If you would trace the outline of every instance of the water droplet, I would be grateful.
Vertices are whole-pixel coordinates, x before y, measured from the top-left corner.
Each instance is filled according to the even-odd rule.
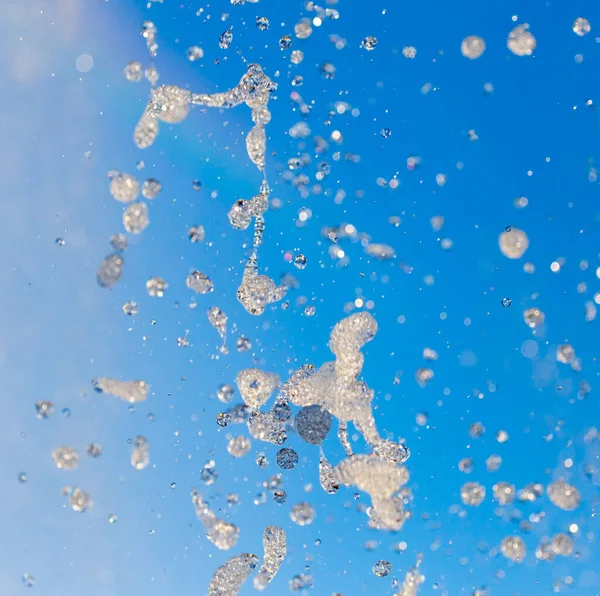
[[[132,316],[136,315],[139,311],[139,305],[134,301],[129,301],[125,303],[124,304],[122,308],[123,312],[127,315]]]
[[[367,50],[367,51],[371,51],[374,50],[377,45],[378,41],[374,36],[368,36],[363,39],[361,46]]]
[[[461,51],[462,55],[472,60],[479,58],[485,51],[486,47],[485,41],[479,36],[472,35],[465,38],[462,42],[461,47]]]
[[[379,577],[386,577],[392,570],[392,566],[390,562],[383,560],[379,560],[373,564],[372,570],[373,574]]]
[[[264,31],[268,30],[270,26],[270,22],[267,18],[263,16],[264,17],[256,17],[256,25],[259,30]]]
[[[126,208],[123,214],[123,224],[126,230],[127,231],[134,234],[139,234],[150,224],[148,208],[145,203],[136,202],[138,203],[133,203]]]
[[[43,420],[47,419],[53,414],[54,410],[54,404],[50,401],[45,400],[41,400],[36,402],[35,406],[36,416],[38,419]]]
[[[26,473],[24,472],[20,472],[17,476],[19,483],[23,484],[27,483],[28,479],[28,477]]]
[[[212,292],[214,288],[213,284],[209,277],[199,271],[192,271],[188,276],[186,280],[186,285],[197,293],[202,294],[206,294]]]
[[[141,190],[143,197],[150,200],[155,199],[162,190],[162,186],[160,182],[154,178],[150,178],[145,181],[142,185]]]
[[[505,308],[509,308],[511,306],[512,302],[512,301],[510,298],[504,297],[501,302],[503,307]]]
[[[143,74],[143,68],[142,64],[138,61],[130,61],[125,67],[124,71],[126,79],[131,82],[140,82],[142,78]]]
[[[590,23],[587,19],[582,17],[575,18],[573,25],[573,32],[579,36],[583,36],[591,31],[591,27]]]
[[[111,524],[115,524],[118,520],[118,519],[117,515],[113,514],[109,514],[108,519],[109,523]]]
[[[200,242],[204,240],[205,236],[205,231],[202,225],[191,226],[188,232],[188,237],[192,243]]]
[[[66,243],[64,239],[59,237],[60,238],[56,238],[55,243],[58,246],[65,246]]]
[[[297,254],[294,260],[294,265],[296,268],[301,270],[305,268],[307,263],[307,259],[305,255],[301,254]]]
[[[282,469],[286,470],[293,469],[297,464],[299,460],[298,455],[296,451],[290,448],[282,448],[277,452],[276,457],[276,462],[278,466]]]
[[[192,46],[190,47],[189,47],[186,54],[189,61],[196,61],[202,58],[204,55],[203,49],[198,46]]]
[[[146,283],[147,294],[152,297],[163,297],[165,292],[168,287],[168,283],[163,278],[157,277],[151,277]]]
[[[233,39],[233,34],[230,30],[226,30],[228,31],[223,32],[220,37],[219,40],[219,47],[222,49],[228,49]]]

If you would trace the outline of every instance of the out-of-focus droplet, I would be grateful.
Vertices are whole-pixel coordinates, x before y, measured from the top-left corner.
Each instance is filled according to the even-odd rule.
[[[168,283],[163,278],[157,277],[151,277],[146,283],[146,289],[149,296],[154,297],[163,297],[165,292],[168,287]]]
[[[119,202],[128,203],[135,200],[140,191],[140,186],[138,180],[132,175],[125,173],[117,173],[119,174],[111,178],[109,189],[112,196]]]
[[[73,470],[77,468],[78,464],[78,454],[76,450],[69,446],[56,447],[52,453],[52,457],[57,468],[67,470]]]
[[[582,17],[575,18],[573,25],[573,31],[576,35],[581,36],[585,35],[591,31],[591,27],[590,23],[587,19]]]
[[[47,400],[38,400],[35,405],[36,417],[41,420],[47,419],[53,414],[54,410],[54,406],[52,402]]]
[[[232,437],[227,446],[228,453],[236,458],[240,458],[246,455],[250,451],[251,447],[251,441],[246,437],[241,435],[237,435],[239,436]]]
[[[485,487],[477,482],[468,482],[463,484],[460,490],[460,496],[463,503],[469,506],[475,507],[481,504],[485,498],[486,492]]]
[[[501,541],[501,553],[507,558],[518,563],[522,562],[526,554],[526,546],[523,540],[518,536],[508,536]]]
[[[521,258],[528,248],[529,244],[528,238],[525,232],[516,228],[510,228],[501,233],[498,240],[500,249],[503,255],[511,259],[517,259]]]
[[[143,470],[150,464],[150,446],[148,440],[143,436],[139,435],[134,438],[134,447],[131,454],[131,465],[137,470]]]
[[[472,35],[465,38],[462,42],[461,47],[461,51],[462,55],[470,59],[476,59],[480,57],[484,52],[486,48],[485,40],[478,36]]]
[[[143,68],[142,64],[138,61],[130,61],[125,67],[124,71],[126,79],[131,82],[140,82],[143,76]]]
[[[190,47],[189,47],[186,53],[187,57],[189,61],[196,61],[200,59],[204,56],[204,53],[202,48],[198,46],[192,46]]]
[[[114,524],[117,523],[118,519],[117,515],[113,514],[109,514],[108,519],[108,520],[110,524]]]
[[[186,285],[197,293],[202,294],[206,294],[212,292],[214,288],[213,284],[209,277],[199,271],[194,271],[189,274],[186,280]]]
[[[72,492],[70,498],[70,503],[73,510],[77,512],[83,512],[92,507],[93,506],[93,502],[91,498],[88,493],[87,493],[79,487],[75,487]]]
[[[234,394],[234,389],[231,385],[225,384],[221,384],[218,389],[217,394],[218,399],[223,403],[229,403],[233,400]]]
[[[201,242],[205,239],[205,231],[203,227],[204,226],[196,225],[189,228],[188,237],[192,243]]]
[[[124,259],[118,254],[112,254],[105,258],[101,263],[97,273],[97,281],[100,286],[106,288],[110,288],[118,282],[122,276],[123,272]]]
[[[125,210],[123,214],[123,224],[126,230],[127,231],[134,234],[139,234],[150,224],[148,208],[145,203],[139,202],[130,204]]]
[[[250,350],[252,346],[252,344],[250,340],[246,337],[243,336],[237,339],[236,346],[238,352],[246,352]]]
[[[28,479],[28,477],[26,473],[24,472],[20,472],[17,476],[19,483],[23,484],[27,483]]]
[[[157,180],[153,178],[150,178],[143,182],[141,189],[141,192],[144,198],[151,200],[156,198],[161,191],[162,187],[161,183]]]
[[[536,47],[536,39],[529,30],[529,24],[525,23],[517,26],[510,32],[507,41],[507,46],[512,53],[518,56],[530,56]]]
[[[22,578],[22,580],[24,587],[30,588],[35,586],[36,585],[36,581],[34,576],[29,573],[25,573]]]
[[[93,458],[97,458],[101,456],[102,454],[102,446],[96,443],[91,443],[86,446],[86,451],[87,455]]]
[[[112,248],[116,251],[120,252],[124,252],[128,247],[128,241],[126,236],[122,233],[112,234],[109,239],[109,243]]]
[[[290,517],[293,522],[301,526],[309,525],[314,521],[315,515],[315,511],[313,507],[307,502],[300,502],[293,506],[290,513]]]

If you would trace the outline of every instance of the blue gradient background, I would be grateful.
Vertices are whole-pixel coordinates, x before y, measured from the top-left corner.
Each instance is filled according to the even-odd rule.
[[[270,523],[288,530],[288,558],[265,594],[289,594],[288,580],[309,566],[316,595],[392,594],[391,579],[403,577],[418,553],[424,553],[422,594],[467,594],[488,584],[492,594],[551,594],[553,579],[575,578],[570,594],[600,594],[597,517],[599,471],[590,479],[581,472],[587,462],[597,466],[598,446],[584,446],[582,436],[597,420],[597,322],[586,323],[583,304],[598,290],[598,186],[587,181],[598,148],[598,116],[585,102],[598,96],[600,10],[593,2],[339,2],[340,18],[315,29],[309,41],[293,40],[305,61],[293,68],[277,43],[303,15],[303,2],[271,0],[235,7],[222,0],[205,7],[202,16],[194,16],[201,5],[166,1],[146,9],[143,1],[0,1],[0,155],[2,160],[1,440],[0,594],[34,593],[51,596],[205,594],[213,570],[230,556],[248,550],[262,556],[262,529]],[[405,437],[412,453],[410,461],[413,518],[395,535],[366,529],[366,516],[356,505],[368,504],[368,495],[355,502],[351,488],[329,497],[318,487],[317,451],[292,433],[288,442],[302,456],[299,467],[282,475],[289,501],[253,505],[260,483],[276,472],[274,447],[253,441],[252,455],[233,461],[226,451],[227,433],[247,432],[239,425],[219,430],[214,416],[224,408],[214,397],[219,383],[232,383],[238,369],[256,365],[284,377],[307,361],[318,365],[332,358],[326,344],[332,327],[359,293],[372,301],[380,332],[367,347],[363,377],[376,392],[375,415],[380,432]],[[250,110],[194,110],[182,125],[163,128],[154,146],[141,152],[130,138],[148,97],[148,84],[126,82],[122,69],[131,59],[150,64],[139,28],[145,18],[158,25],[160,83],[186,85],[196,92],[224,91],[237,83],[245,68],[236,51],[261,64],[280,87],[270,106],[268,177],[282,209],[269,212],[260,266],[276,279],[286,271],[296,276],[301,286],[290,293],[291,309],[275,307],[254,319],[235,300],[250,232],[232,232],[225,214],[235,199],[251,197],[261,180],[250,164],[243,137],[251,125]],[[565,476],[581,490],[585,502],[573,513],[556,510],[546,499],[518,508],[526,519],[531,513],[546,511],[541,522],[524,536],[529,555],[520,566],[488,552],[519,523],[494,515],[493,482],[508,480],[518,486]],[[112,168],[161,180],[164,192],[150,205],[151,224],[141,237],[130,238],[124,278],[111,292],[96,286],[96,267],[109,250],[107,237],[121,229],[121,207],[109,195],[107,173]],[[345,136],[325,157],[334,167],[322,187],[332,191],[304,199],[279,177],[286,160],[304,151],[287,130],[303,117],[288,97],[294,89],[314,105],[308,121],[313,134],[327,136],[336,128]],[[351,262],[340,269],[329,257],[321,226],[349,223],[396,249],[397,259],[383,263],[370,259],[358,244],[340,241]],[[194,516],[189,490],[196,487],[242,530],[238,545],[229,552],[216,551]],[[146,379],[153,395],[130,414],[126,404],[92,392],[90,380],[99,375]],[[579,523],[578,560],[535,561],[535,547],[540,538]],[[239,355],[229,333],[230,355],[216,357],[218,340],[204,313],[217,304],[252,342],[252,351]],[[529,24],[539,43],[533,58],[516,58],[505,48],[512,15]],[[532,245],[520,261],[504,259],[497,247],[497,237],[509,225],[527,230]],[[536,358],[525,358],[519,349],[532,335],[522,319],[523,309],[537,304],[547,315]],[[459,488],[467,479],[485,483],[489,497],[462,519],[448,509],[459,502]],[[190,267],[211,275],[215,293],[198,297],[195,312],[188,309],[191,292],[184,285]],[[130,465],[128,443],[138,433],[150,439],[152,467],[138,473]],[[79,485],[94,497],[94,508],[76,515],[59,493],[62,485]],[[53,448],[64,443],[80,450],[80,467],[72,473],[56,470],[50,457]],[[425,389],[413,380],[426,345],[439,351],[434,378]],[[568,340],[576,349],[584,370],[576,374],[553,358],[556,345]],[[476,62],[460,55],[460,41],[472,33],[484,37],[488,51]],[[310,500],[318,518],[307,528],[289,521],[289,511],[296,501]],[[148,298],[144,281],[159,274],[171,285],[163,300]],[[34,401],[50,398],[57,410],[47,422],[35,419]],[[326,121],[334,101],[347,101],[361,112]],[[219,480],[204,488],[199,470],[212,457],[216,461]],[[302,251],[309,265],[300,272],[284,260],[285,251]],[[370,566],[380,558],[392,562],[393,571],[387,578],[374,577]],[[207,243],[189,244],[187,230],[193,224],[205,225]],[[585,15],[593,32],[580,39],[571,30],[573,19]],[[92,54],[95,67],[84,75],[74,68],[77,55]],[[235,39],[228,51],[218,49],[218,36],[231,24]],[[334,80],[320,78],[318,64],[328,59],[338,68]],[[331,160],[331,151],[360,153],[360,164]],[[487,473],[484,460],[495,452],[504,458],[499,472]],[[104,455],[95,461],[85,455],[85,443],[101,442]],[[469,439],[468,425],[481,420],[488,431],[478,440]],[[192,44],[202,45],[205,57],[192,64],[184,57]],[[472,456],[476,469],[469,477],[457,470],[458,460]],[[131,319],[121,313],[127,299],[140,303],[140,313]],[[577,399],[577,384],[587,378],[593,391],[584,401]],[[365,35],[375,35],[380,42],[372,53],[359,48]],[[263,450],[272,462],[263,472],[254,465],[255,453]],[[447,219],[442,233],[433,232],[428,220],[439,213]],[[342,455],[332,436],[325,445],[328,456],[336,463]],[[308,318],[294,301],[304,295],[317,315]],[[375,183],[396,174],[401,184],[394,192]],[[339,52],[327,38],[335,32],[349,41]],[[295,225],[302,207],[314,214],[303,228]],[[460,366],[465,349],[477,355],[476,366]],[[419,52],[414,60],[404,59],[401,47],[413,44]],[[500,428],[510,432],[510,442],[497,445],[494,436]],[[268,16],[270,31],[256,29],[255,16]],[[422,156],[421,168],[407,172],[406,159]],[[242,503],[230,511],[225,496],[234,491]],[[416,412],[428,412],[426,428],[415,425]],[[514,197],[530,198],[527,209],[515,210]],[[438,237],[452,237],[452,251],[442,251]],[[567,259],[558,275],[548,266],[559,257]],[[34,574],[36,587],[23,587],[22,574]],[[337,188],[348,192],[342,205],[332,202]],[[177,348],[177,337],[187,333],[192,346]],[[402,555],[390,549],[398,540],[409,544]],[[304,76],[304,86],[291,88],[292,75]],[[522,271],[524,260],[536,264],[535,275]],[[387,224],[388,216],[401,215],[400,227]],[[306,170],[313,183],[318,156]],[[434,180],[438,172],[448,175],[442,188]],[[363,548],[366,540],[378,540],[372,553]],[[493,95],[482,93],[486,81],[494,84]],[[393,136],[383,140],[378,131],[390,127]],[[192,191],[192,180],[201,179],[204,189]],[[501,308],[501,298],[512,298],[512,308]],[[570,471],[561,464],[566,457],[575,459]],[[429,82],[435,88],[425,96],[420,87]],[[577,283],[587,282],[587,293],[577,292]],[[254,593],[250,579],[240,594]],[[109,513],[118,515],[118,524],[108,524]],[[20,484],[17,475],[26,472],[28,483]],[[66,245],[58,248],[54,239],[64,237]]]

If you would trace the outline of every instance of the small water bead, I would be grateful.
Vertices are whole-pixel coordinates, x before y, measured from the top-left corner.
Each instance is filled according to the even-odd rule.
[[[503,443],[507,442],[510,438],[508,433],[507,432],[503,430],[499,430],[496,434],[496,438],[497,442],[502,444]]]
[[[227,412],[220,412],[216,417],[216,421],[219,426],[224,428],[230,424],[232,420],[231,414]]]
[[[20,472],[17,476],[18,482],[22,484],[23,484],[27,483],[28,479],[28,477],[26,473],[24,472]]]
[[[93,501],[87,492],[82,489],[78,487],[75,487],[72,492],[70,498],[70,504],[73,510],[77,512],[83,512],[92,507],[93,505]]]
[[[141,192],[144,198],[151,200],[155,199],[158,196],[162,189],[161,183],[157,180],[153,178],[150,178],[143,182],[141,189]]]
[[[36,584],[36,580],[34,576],[29,573],[25,573],[22,578],[22,580],[24,587],[30,588],[35,586]]]
[[[240,435],[232,438],[229,442],[227,448],[229,454],[236,458],[240,458],[248,454],[251,448],[251,441],[245,436]]]
[[[311,504],[307,502],[301,502],[294,505],[290,513],[290,517],[293,522],[301,526],[309,525],[314,521],[315,517],[315,511]]]
[[[500,234],[498,241],[500,249],[503,255],[511,259],[517,259],[521,258],[528,248],[529,242],[527,235],[524,231],[516,228],[509,228]]]
[[[104,288],[111,288],[121,279],[123,272],[124,261],[123,257],[118,254],[111,254],[102,261],[97,272],[97,281],[100,286]]]
[[[392,567],[391,563],[385,560],[379,560],[373,564],[372,569],[373,574],[380,578],[385,577],[391,573]]]
[[[138,61],[131,61],[125,66],[124,71],[125,76],[128,81],[133,82],[140,82],[142,78],[143,74],[143,68],[142,64]]]
[[[292,39],[290,36],[286,35],[280,38],[279,42],[279,46],[281,50],[286,50],[290,48],[292,44]]]
[[[509,308],[512,304],[512,300],[509,298],[506,297],[502,299],[501,303],[504,308]]]
[[[461,47],[461,51],[462,55],[468,58],[473,60],[479,58],[484,52],[486,48],[485,42],[482,37],[477,36],[473,35],[465,38],[462,42]]]
[[[282,490],[277,490],[273,492],[273,499],[275,503],[280,504],[284,504],[287,500],[287,495],[286,491]]]
[[[501,553],[507,558],[518,563],[522,562],[526,554],[526,546],[523,540],[517,536],[508,536],[501,541]]]
[[[581,36],[585,35],[591,31],[591,27],[590,23],[587,19],[582,17],[575,18],[573,25],[573,31],[576,35]]]
[[[120,252],[124,252],[128,247],[128,241],[126,236],[122,233],[112,234],[109,239],[109,243],[112,248],[116,251]]]
[[[178,347],[182,348],[189,347],[190,343],[187,337],[178,337],[177,339],[177,343]]]
[[[127,231],[134,234],[139,234],[150,224],[148,208],[146,204],[138,202],[139,203],[133,203],[126,208],[123,214],[123,224],[126,230]]]
[[[197,293],[202,294],[206,294],[212,292],[214,289],[213,283],[208,276],[199,271],[194,271],[189,274],[186,280],[186,285]]]
[[[518,56],[530,56],[533,52],[536,46],[536,40],[529,30],[529,24],[522,24],[515,27],[509,34],[507,41],[507,47],[512,53]]]
[[[201,182],[202,181],[195,179],[197,180],[193,180],[192,185],[192,189],[197,192],[201,190],[203,186]]]
[[[252,344],[250,340],[246,337],[244,335],[237,339],[236,346],[238,352],[246,352],[250,350],[252,346]]]
[[[65,240],[62,238],[58,238],[55,240],[55,244],[58,246],[65,246]]]
[[[134,301],[129,301],[125,303],[124,304],[122,308],[122,309],[124,313],[125,314],[129,316],[133,316],[137,314],[139,311],[139,305]]]
[[[223,403],[229,403],[233,400],[234,396],[234,388],[230,385],[226,384],[222,384],[218,387],[217,394],[217,398]]]
[[[233,34],[231,30],[226,30],[228,31],[223,32],[220,37],[219,40],[219,48],[224,49],[228,49],[233,39]]]
[[[571,511],[577,509],[581,500],[581,496],[577,488],[567,483],[561,479],[549,484],[546,490],[549,499],[554,505],[566,511]]]
[[[296,65],[300,64],[303,60],[304,59],[304,55],[302,51],[300,50],[294,50],[291,52],[290,59],[291,63]]]
[[[256,25],[259,30],[264,31],[268,30],[270,26],[270,22],[267,18],[263,16],[264,17],[256,17]]]
[[[117,515],[113,514],[109,514],[108,519],[108,520],[110,524],[114,524],[117,523],[118,519]]]
[[[368,51],[371,51],[375,49],[377,45],[378,41],[374,36],[366,36],[362,41],[361,46]]]
[[[392,131],[388,128],[382,128],[380,131],[380,135],[384,138],[386,139],[391,137]]]
[[[157,29],[153,22],[149,21],[144,21],[142,24],[140,34],[144,37],[149,54],[152,58],[156,57],[158,49],[158,45],[155,40],[156,39]]]
[[[291,82],[291,85],[295,87],[298,87],[303,85],[304,79],[301,75],[297,75],[295,76],[294,76]]]
[[[276,457],[276,463],[279,468],[286,470],[293,469],[297,464],[299,460],[299,457],[296,451],[290,448],[282,448],[277,452]]]
[[[434,377],[434,373],[432,369],[423,367],[420,367],[415,372],[415,378],[418,384],[423,387]]]
[[[485,487],[476,482],[468,482],[463,484],[460,490],[460,496],[463,503],[469,506],[476,507],[482,503],[486,495]]]
[[[52,402],[47,400],[40,400],[36,402],[35,407],[36,417],[41,420],[47,419],[53,414],[54,410],[54,406]]]
[[[143,381],[138,380],[130,381],[125,381],[114,379],[107,377],[101,377],[92,379],[92,384],[96,392],[108,394],[123,400],[132,404],[147,400],[149,389],[149,385]]]
[[[571,345],[567,344],[563,344],[558,346],[556,353],[556,357],[557,361],[564,364],[568,364],[574,362],[575,358],[575,350]]]
[[[102,446],[96,443],[89,443],[86,447],[86,453],[89,457],[96,458],[100,457],[102,454]]]
[[[194,243],[203,241],[205,237],[205,231],[202,225],[196,225],[189,228],[188,237],[191,242]]]
[[[52,453],[52,457],[58,469],[73,470],[77,468],[78,464],[78,454],[76,450],[69,446],[56,447]]]
[[[204,55],[203,49],[198,46],[193,46],[189,47],[186,53],[188,60],[193,62],[198,60],[202,58]]]
[[[138,180],[132,175],[125,173],[119,173],[111,179],[109,189],[112,196],[118,201],[124,203],[128,203],[135,200],[140,191],[140,186]]]
[[[307,259],[305,255],[303,254],[298,254],[297,256],[296,254],[294,261],[294,265],[297,269],[301,270],[305,268],[307,263]]]
[[[538,483],[529,483],[522,489],[517,492],[517,496],[520,502],[533,502],[539,498],[543,493],[543,486]]]
[[[305,307],[304,312],[305,316],[311,317],[315,315],[316,311],[316,307],[312,305],[309,305]]]
[[[269,463],[268,459],[265,454],[261,452],[257,454],[256,461],[257,466],[262,469],[266,467]]]
[[[154,297],[158,297],[160,298],[164,296],[164,292],[168,289],[168,282],[164,279],[160,277],[156,276],[150,278],[146,283],[146,289],[149,296]]]

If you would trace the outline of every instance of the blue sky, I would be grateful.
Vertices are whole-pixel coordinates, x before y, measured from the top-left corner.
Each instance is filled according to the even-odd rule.
[[[309,41],[294,39],[292,48],[304,51],[304,62],[292,68],[277,43],[305,13],[302,2],[269,0],[238,7],[219,0],[209,6],[129,0],[7,2],[0,11],[0,74],[5,92],[0,98],[0,153],[4,162],[3,297],[0,361],[5,396],[0,405],[4,441],[0,472],[5,479],[1,531],[11,546],[0,559],[1,593],[80,596],[204,594],[213,571],[229,556],[245,551],[262,555],[262,529],[272,523],[288,531],[288,558],[265,594],[287,594],[289,578],[310,568],[316,595],[393,594],[392,577],[401,578],[423,552],[424,594],[469,594],[484,584],[495,594],[548,594],[554,581],[573,576],[575,594],[599,594],[596,508],[600,473],[585,477],[584,464],[597,466],[598,446],[583,443],[583,435],[599,418],[595,397],[597,322],[586,322],[584,305],[598,290],[598,185],[588,180],[597,152],[598,8],[590,2],[485,4],[468,0],[452,5],[435,0],[399,5],[340,0],[340,19],[315,27]],[[214,418],[224,407],[215,398],[218,384],[232,382],[239,369],[256,365],[286,378],[303,363],[321,364],[333,358],[327,347],[330,330],[357,296],[373,301],[380,332],[365,348],[364,380],[375,390],[375,416],[380,431],[407,439],[413,517],[396,535],[368,530],[352,487],[329,497],[318,487],[318,450],[292,433],[287,445],[299,451],[300,465],[282,475],[288,503],[252,504],[261,482],[277,472],[274,447],[253,441],[251,455],[235,461],[226,453],[227,434],[245,431],[243,427],[218,428]],[[261,176],[246,156],[244,136],[251,126],[250,109],[193,111],[183,124],[163,128],[152,149],[139,151],[130,136],[148,98],[149,83],[127,83],[122,70],[130,59],[150,63],[139,28],[146,18],[158,27],[160,83],[182,85],[198,92],[222,91],[235,85],[246,68],[241,58],[260,63],[279,87],[269,106],[267,177],[282,207],[268,212],[259,266],[276,280],[288,272],[299,280],[286,311],[277,303],[258,319],[247,314],[235,298],[251,233],[232,230],[225,215],[235,200],[253,196]],[[164,190],[150,205],[151,226],[139,237],[130,237],[123,280],[110,292],[97,287],[97,264],[109,253],[108,237],[121,229],[121,206],[109,196],[107,172],[112,168],[160,180]],[[506,510],[521,512],[517,522],[496,514],[491,494],[494,481],[547,483],[561,475],[577,486],[584,499],[578,510],[567,514],[546,500]],[[240,541],[230,552],[219,552],[204,536],[188,495],[195,486],[241,530]],[[346,267],[335,266],[320,228],[345,222],[395,249],[397,258],[383,263],[367,256],[358,242],[339,241],[350,260]],[[147,380],[153,395],[130,414],[126,404],[92,392],[90,379],[104,375]],[[305,153],[313,159],[304,171],[314,184],[319,161],[332,164],[321,191],[303,196],[283,179],[287,159]],[[539,563],[533,552],[542,537],[565,531],[574,522],[581,528],[574,541],[579,557]],[[531,244],[523,260],[503,258],[496,239],[508,225],[526,230]],[[508,31],[526,21],[539,42],[533,57],[515,57],[505,48]],[[450,512],[467,480],[483,482],[489,494],[483,504],[461,516]],[[216,290],[190,311],[185,276],[195,268],[211,276]],[[529,555],[519,566],[489,552],[513,532],[525,539]],[[228,314],[230,354],[218,354],[218,335],[205,318],[207,308],[217,305]],[[67,508],[59,489],[78,484],[92,495],[95,507],[80,515]],[[130,466],[130,440],[140,433],[150,440],[152,466],[140,473]],[[80,450],[80,467],[71,473],[54,468],[50,451],[62,443]],[[426,346],[439,352],[432,381],[423,389],[413,380]],[[288,519],[292,505],[306,499],[318,515],[312,525],[299,528]],[[487,51],[476,61],[461,56],[461,39],[474,33],[486,39]],[[554,359],[557,344],[572,344],[584,368],[579,374]],[[535,337],[523,321],[523,309],[533,306],[543,309],[547,324]],[[311,136],[329,137],[333,129],[343,133],[344,143],[317,157]],[[144,283],[152,275],[164,276],[171,284],[163,300],[149,298]],[[203,486],[198,473],[209,458],[217,461],[218,482]],[[34,402],[50,398],[57,409],[48,421],[35,419]],[[305,118],[313,134],[303,143],[290,137],[289,128]],[[578,15],[590,19],[593,31],[581,39],[570,28]],[[185,234],[194,223],[206,227],[206,243],[190,244]],[[370,567],[382,558],[394,566],[388,578],[375,578]],[[518,521],[544,511],[529,535],[519,532]],[[359,116],[328,114],[339,100],[359,110]],[[92,440],[103,444],[103,457],[92,461],[83,451]],[[229,51],[218,49],[218,36],[231,25],[234,37]],[[81,74],[74,63],[82,53],[94,57],[93,69]],[[306,119],[289,96],[294,90],[313,108]],[[484,460],[494,453],[504,458],[499,472],[487,473]],[[205,50],[202,61],[187,62],[185,50],[196,43]],[[120,309],[127,299],[140,303],[140,313],[129,319]],[[326,60],[336,65],[335,79],[322,79],[318,66]],[[284,257],[301,251],[308,265],[300,272]],[[234,342],[241,333],[253,342],[249,353],[237,353]],[[487,428],[483,438],[471,440],[468,426],[479,420]],[[473,457],[476,471],[467,476],[456,467],[463,457]],[[333,462],[343,457],[332,435],[324,445]],[[585,378],[593,389],[586,399],[577,399],[578,384]],[[359,47],[367,34],[379,39],[372,53]],[[347,39],[347,47],[337,51],[328,38],[332,33]],[[262,472],[253,463],[259,449],[271,462]],[[523,357],[523,342],[536,340],[536,357]],[[269,31],[255,28],[256,15],[270,18]],[[395,190],[377,185],[378,177],[400,181]],[[24,572],[37,577],[33,590],[22,587]],[[436,233],[428,222],[443,214],[445,227]],[[241,505],[227,509],[228,493],[238,493]],[[493,437],[502,428],[511,438],[500,446]],[[305,226],[297,226],[301,209],[313,213]],[[176,342],[187,330],[191,346],[182,350]],[[421,157],[419,169],[407,170],[409,156]],[[427,412],[429,425],[416,426],[415,415]],[[418,50],[412,61],[401,54],[409,44]],[[527,208],[515,209],[514,198],[527,196]],[[452,250],[441,250],[440,238],[452,238]],[[317,307],[313,318],[303,315],[305,303]],[[408,545],[401,555],[390,548],[402,540]],[[525,260],[536,265],[533,275],[522,271]],[[363,548],[367,539],[379,542],[372,553]],[[340,205],[332,198],[342,188],[347,196]],[[344,159],[345,153],[360,154],[359,164]],[[387,223],[391,215],[402,218],[398,228]],[[290,86],[296,74],[303,76],[303,86]],[[203,181],[201,192],[191,189],[194,178]],[[16,481],[20,471],[29,474],[26,485]],[[564,258],[558,274],[549,265]],[[253,593],[250,580],[240,594]]]

